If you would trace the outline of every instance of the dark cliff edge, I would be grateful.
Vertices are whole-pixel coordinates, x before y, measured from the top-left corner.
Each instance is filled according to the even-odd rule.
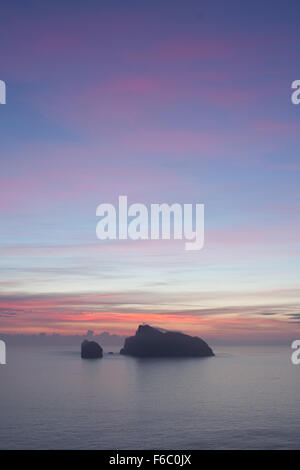
[[[102,348],[97,342],[93,341],[84,340],[81,345],[81,358],[86,359],[93,359],[102,358],[103,356],[103,352]]]
[[[125,340],[124,346],[121,350],[119,354],[137,357],[210,357],[215,355],[212,350],[205,341],[198,337],[194,337],[178,332],[163,332],[148,325],[140,325],[137,330],[135,336],[130,337]]]

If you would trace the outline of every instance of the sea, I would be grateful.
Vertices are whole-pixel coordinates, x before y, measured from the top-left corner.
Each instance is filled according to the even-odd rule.
[[[214,346],[215,357],[206,358],[162,359],[138,359],[119,355],[116,348],[108,348],[101,360],[83,360],[80,356],[80,347],[43,346],[25,347],[7,345],[7,365],[0,365],[0,449],[83,449],[138,450],[175,449],[179,450],[196,449],[300,449],[300,367],[292,364],[290,347],[226,346]]]

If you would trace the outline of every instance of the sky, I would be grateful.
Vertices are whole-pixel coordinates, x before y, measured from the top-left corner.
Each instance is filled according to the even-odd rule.
[[[80,334],[87,330],[130,335],[140,323],[181,331],[216,341],[277,343],[298,339],[300,331],[299,251],[300,107],[291,104],[291,83],[299,78],[300,2],[223,0],[197,1],[112,1],[18,1],[1,3],[0,55],[0,79],[7,83],[7,104],[0,106],[0,333],[41,333]],[[117,204],[118,195],[127,195],[129,203],[203,203],[205,207],[205,244],[201,251],[185,252],[182,241],[99,241],[96,236],[96,208],[101,203]]]

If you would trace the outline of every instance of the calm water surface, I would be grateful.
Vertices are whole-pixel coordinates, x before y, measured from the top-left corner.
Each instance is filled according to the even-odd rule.
[[[291,352],[290,348],[215,347],[216,357],[203,359],[137,359],[114,355],[105,355],[102,360],[84,361],[74,348],[43,347],[8,347],[8,364],[0,367],[0,449],[7,449],[295,449],[300,448],[300,366],[293,366],[290,360]]]

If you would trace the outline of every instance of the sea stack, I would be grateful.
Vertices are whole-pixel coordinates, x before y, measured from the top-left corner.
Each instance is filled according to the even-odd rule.
[[[205,341],[198,337],[193,337],[179,332],[161,331],[148,325],[140,325],[137,330],[135,336],[130,337],[125,340],[124,347],[121,349],[120,354],[138,357],[206,357],[215,356],[212,350]]]
[[[84,340],[81,345],[81,357],[84,359],[91,359],[102,358],[103,356],[103,352],[102,348],[97,342],[93,341]]]

